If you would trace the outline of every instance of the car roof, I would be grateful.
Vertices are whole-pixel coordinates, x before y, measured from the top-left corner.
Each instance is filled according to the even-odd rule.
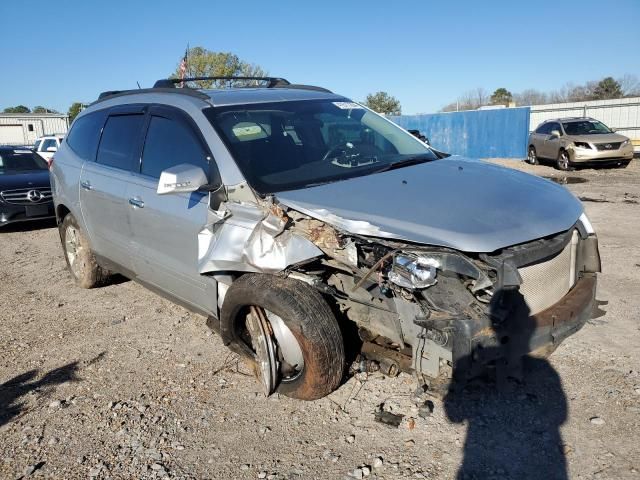
[[[586,120],[590,121],[597,120],[593,118],[589,117],[560,117],[562,118],[548,119],[541,123],[556,122],[565,122],[586,121]]]
[[[346,100],[345,97],[329,92],[325,92],[317,90],[309,90],[294,88],[228,88],[224,89],[207,89],[199,90],[207,95],[214,106],[225,106],[288,101],[321,99],[330,100]]]

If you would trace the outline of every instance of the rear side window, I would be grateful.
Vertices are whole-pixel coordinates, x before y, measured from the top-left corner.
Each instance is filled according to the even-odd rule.
[[[206,153],[199,140],[189,127],[181,122],[158,116],[152,116],[150,122],[142,156],[141,173],[148,176],[159,178],[162,171],[170,167],[180,164],[185,163],[201,167],[207,174],[209,170],[209,164]]]
[[[84,115],[76,120],[73,124],[71,130],[67,136],[67,143],[70,147],[78,156],[84,160],[94,160],[101,130],[104,124],[105,114],[104,110]]]
[[[140,136],[144,122],[144,114],[132,114],[130,115],[118,115],[109,117],[104,127],[96,159],[97,163],[116,168],[127,170],[131,168],[134,155],[138,149]]]
[[[547,123],[537,128],[536,133],[541,134],[550,134],[551,130],[551,124],[549,123]]]

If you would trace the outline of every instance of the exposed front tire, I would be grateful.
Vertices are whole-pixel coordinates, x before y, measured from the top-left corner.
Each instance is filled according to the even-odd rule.
[[[273,356],[277,367],[273,372],[277,377],[275,391],[291,397],[304,400],[314,400],[326,396],[338,387],[343,375],[345,364],[344,344],[339,326],[328,304],[314,288],[300,281],[263,274],[246,274],[234,282],[226,293],[221,313],[221,321],[232,326],[234,341],[243,342],[253,351],[257,372],[265,362],[257,343],[263,339],[255,338],[256,333],[249,328],[250,315],[259,316],[266,325],[267,339],[273,347]],[[271,388],[267,385],[266,392],[270,393]],[[259,372],[259,380],[265,381]]]
[[[530,146],[528,150],[527,163],[531,164],[532,165],[537,165],[539,164],[539,160],[537,156],[536,150],[534,146]]]
[[[573,170],[569,155],[567,151],[565,150],[560,150],[557,160],[557,168],[562,171],[569,171]]]
[[[70,213],[65,216],[63,220],[59,225],[59,231],[64,254],[67,266],[78,286],[88,289],[103,284],[110,274],[98,265],[94,255],[90,247],[88,239],[82,231],[73,215]]]

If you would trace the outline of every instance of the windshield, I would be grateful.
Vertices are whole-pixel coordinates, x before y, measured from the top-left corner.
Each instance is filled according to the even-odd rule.
[[[604,134],[613,133],[609,128],[602,123],[598,121],[592,120],[585,120],[581,121],[567,122],[562,124],[567,135],[579,135],[600,134]]]
[[[344,101],[314,100],[310,101],[295,101],[212,108],[204,111],[229,149],[245,177],[252,187],[262,194],[295,189],[366,175],[398,166],[405,162],[410,163],[433,160],[438,158],[426,145],[387,120],[355,103]]]
[[[5,174],[28,171],[39,170],[46,170],[48,169],[46,161],[34,153],[29,150],[0,150],[0,174]]]

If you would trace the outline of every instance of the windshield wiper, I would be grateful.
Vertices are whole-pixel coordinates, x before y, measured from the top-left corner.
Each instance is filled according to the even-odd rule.
[[[421,156],[415,156],[409,158],[392,162],[386,165],[379,169],[375,170],[375,174],[376,173],[384,172],[418,164],[439,160],[438,156],[433,158]]]

